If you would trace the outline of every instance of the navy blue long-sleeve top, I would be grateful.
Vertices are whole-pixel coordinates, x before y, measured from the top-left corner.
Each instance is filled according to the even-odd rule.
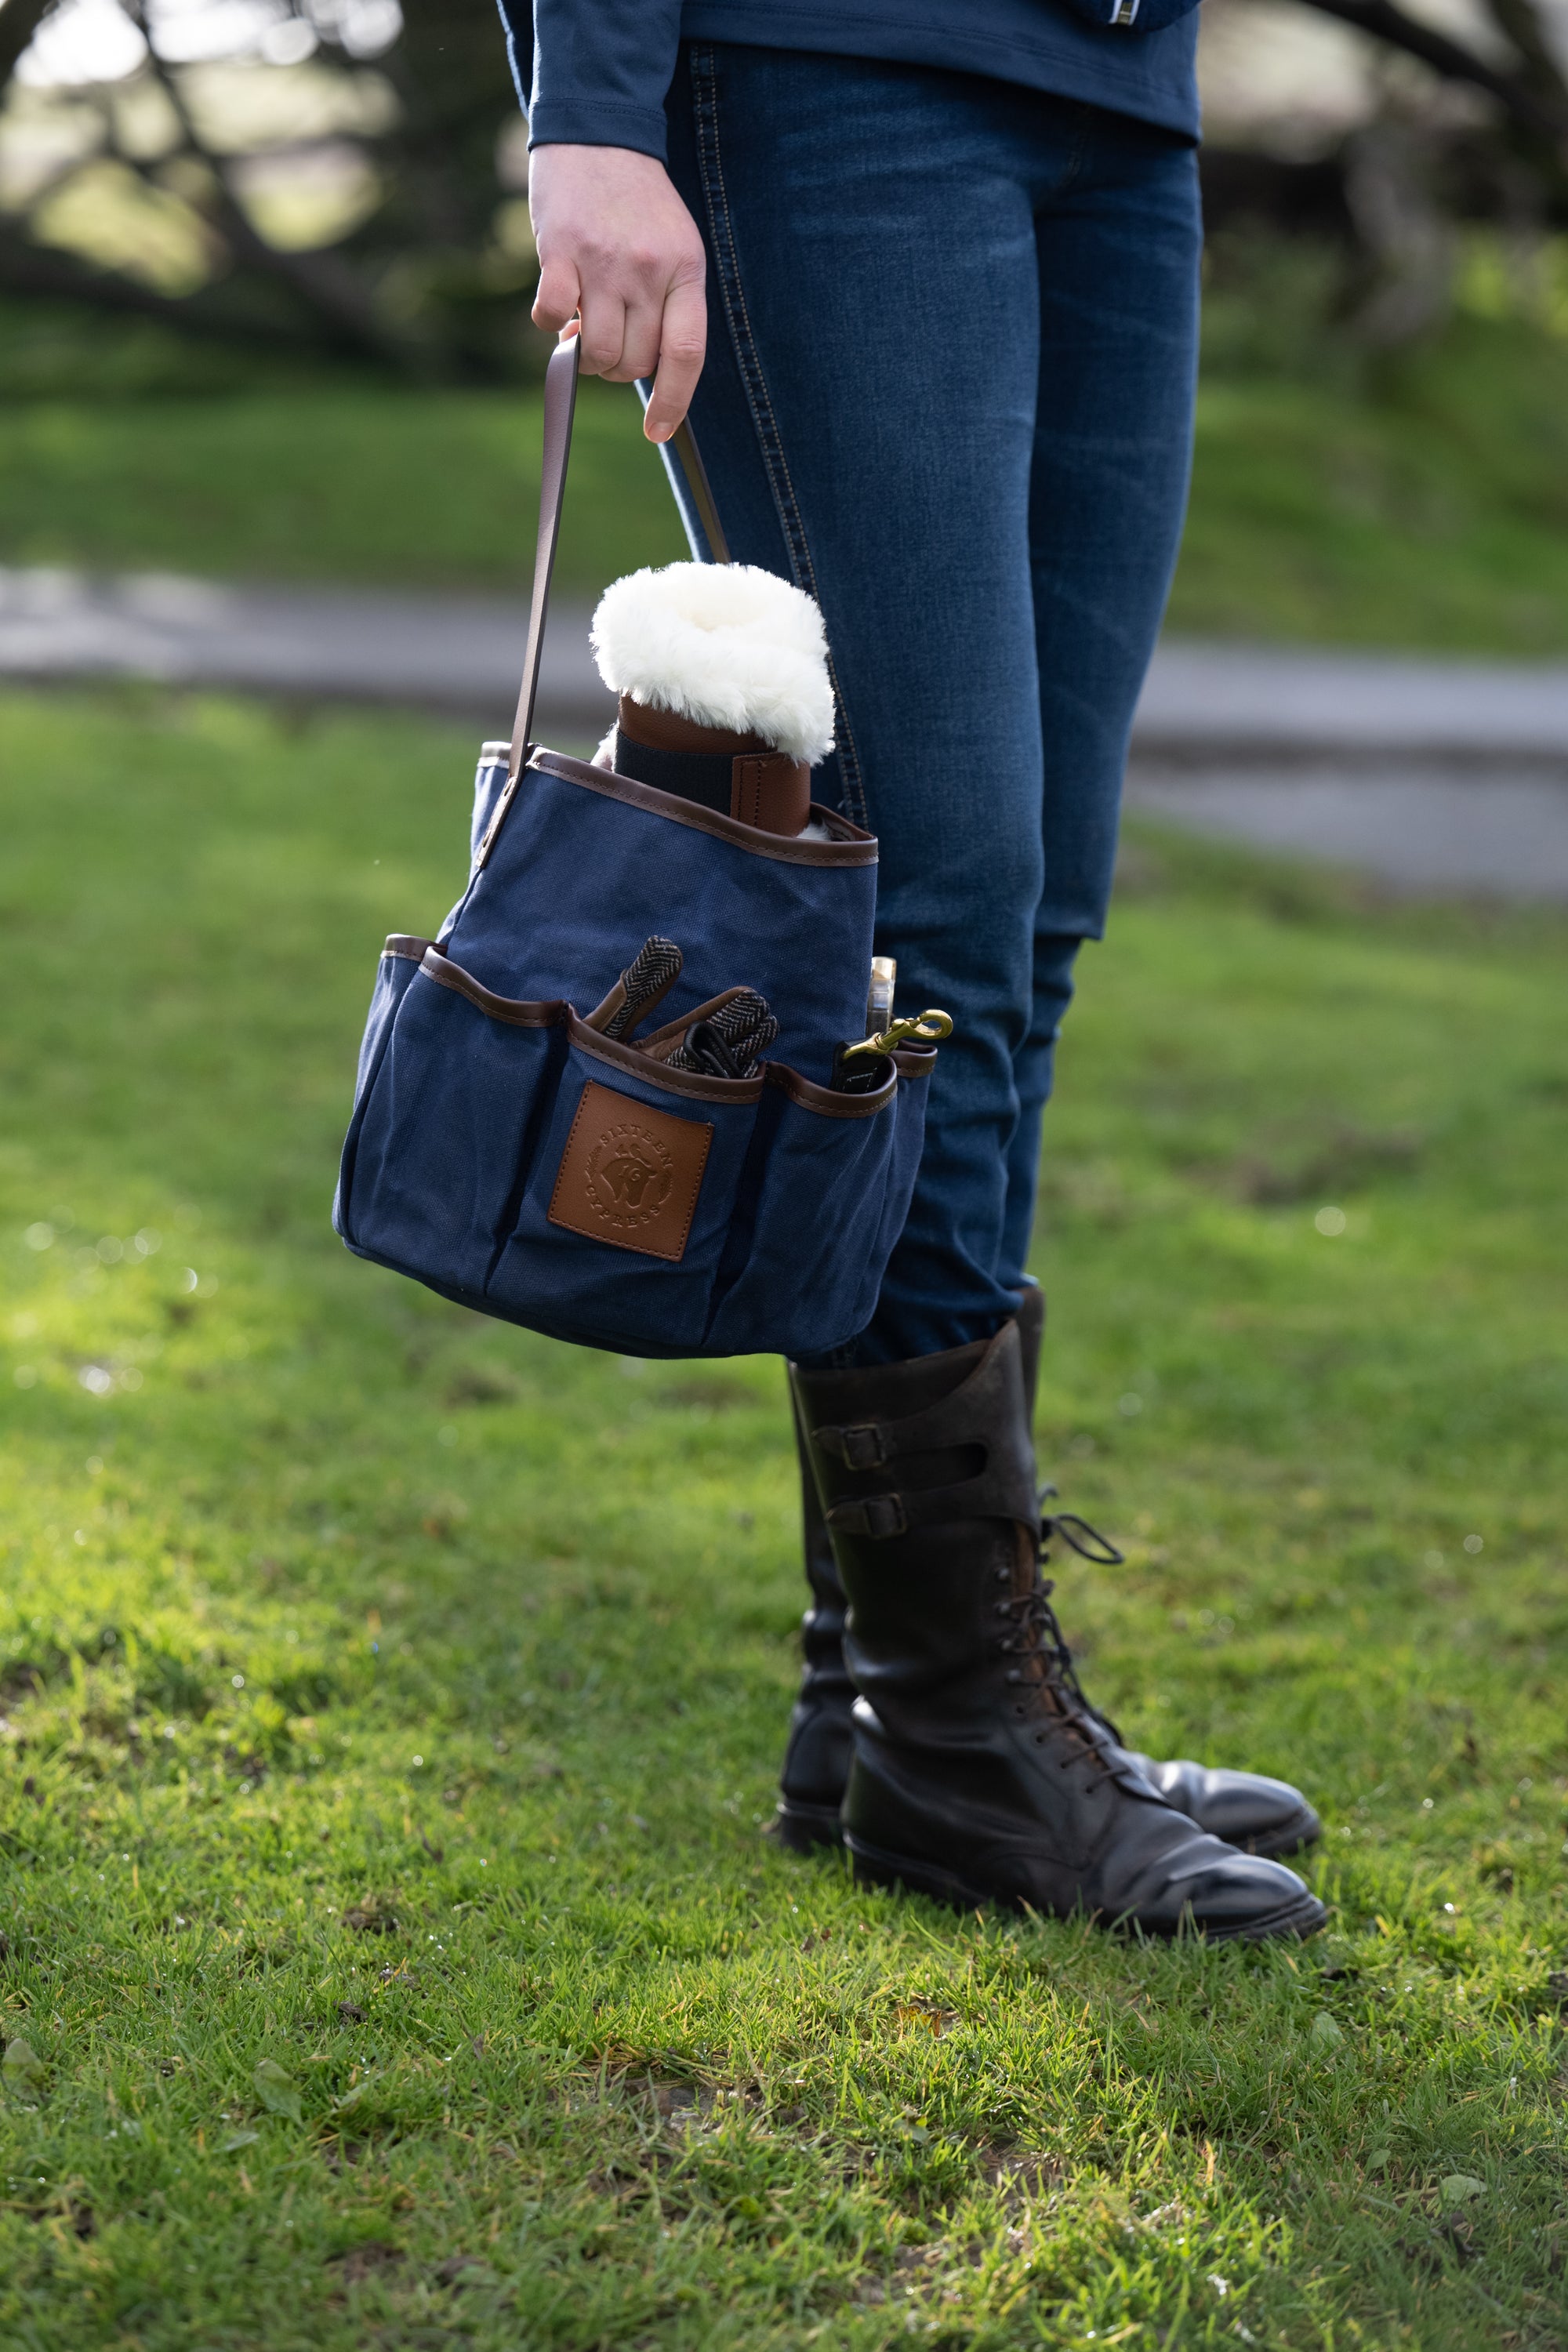
[[[1199,128],[1194,62],[1197,21],[1195,0],[846,0],[835,6],[826,0],[499,0],[533,144],[576,143],[623,146],[665,160],[665,102],[681,38],[815,51],[937,66],[1005,79],[1134,116],[1195,141]]]

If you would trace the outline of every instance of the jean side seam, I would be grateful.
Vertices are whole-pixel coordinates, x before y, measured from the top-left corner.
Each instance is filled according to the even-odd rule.
[[[746,304],[720,147],[717,78],[710,49],[693,47],[690,58],[699,174],[708,217],[709,235],[725,318],[771,493],[781,523],[795,583],[822,605],[808,541]],[[863,772],[830,645],[826,657],[837,712],[836,736],[846,814],[863,828],[868,824]]]

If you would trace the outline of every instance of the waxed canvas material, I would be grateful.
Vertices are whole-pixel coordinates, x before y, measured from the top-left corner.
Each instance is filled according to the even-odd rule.
[[[828,1083],[836,1045],[864,1034],[876,893],[876,863],[826,869],[776,856],[774,837],[752,832],[747,844],[695,829],[686,803],[645,786],[637,788],[657,808],[611,799],[568,777],[531,763],[483,869],[449,919],[448,951],[489,987],[512,996],[561,998],[589,1010],[654,931],[677,941],[686,958],[681,976],[658,1009],[660,1024],[700,1005],[723,987],[744,982],[765,995],[781,1021],[779,1055],[817,1083]],[[470,842],[476,852],[506,780],[505,754],[481,761],[477,779]]]
[[[863,1029],[874,905],[874,866],[807,866],[691,828],[680,813],[629,804],[530,765],[495,844],[434,944],[400,939],[381,958],[333,1217],[348,1247],[481,1311],[557,1337],[634,1355],[815,1354],[851,1338],[870,1319],[885,1265],[906,1216],[922,1139],[927,1077],[918,1061],[875,1097],[814,1103],[789,1073],[826,1085],[837,1043]],[[654,930],[680,941],[686,965],[656,1014],[660,1027],[736,982],[759,988],[781,1017],[776,1063],[757,1081],[683,1078],[582,1023]],[[482,759],[476,781],[476,839],[506,775],[503,758]]]

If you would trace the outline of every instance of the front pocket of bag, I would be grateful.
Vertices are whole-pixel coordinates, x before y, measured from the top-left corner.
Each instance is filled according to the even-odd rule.
[[[524,1003],[494,997],[431,953],[401,1000],[365,1105],[356,1149],[350,1205],[354,1245],[438,1286],[479,1294],[510,1226],[525,1177],[550,1114],[565,1058],[563,1005]]]
[[[768,1350],[796,1357],[817,1354],[854,1337],[871,1320],[887,1263],[906,1219],[922,1144],[927,1072],[934,1056],[900,1057],[900,1075],[875,1097],[837,1096],[774,1065],[758,1126],[755,1192],[745,1262],[717,1304],[704,1349],[719,1355]]]
[[[737,1211],[762,1082],[708,1080],[677,1073],[658,1074],[643,1055],[599,1038],[574,1018],[563,1073],[550,1121],[523,1189],[514,1228],[491,1273],[488,1295],[508,1312],[527,1313],[605,1347],[661,1355],[690,1352],[700,1345],[719,1267]]]

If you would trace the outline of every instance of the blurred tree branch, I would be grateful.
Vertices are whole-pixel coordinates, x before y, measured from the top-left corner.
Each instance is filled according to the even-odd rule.
[[[401,28],[371,56],[352,43],[351,19],[376,0],[277,0],[269,47],[236,70],[268,75],[264,56],[292,57],[302,98],[336,85],[348,131],[280,130],[269,142],[215,127],[208,68],[159,54],[157,16],[146,0],[115,0],[147,44],[145,62],[120,81],[78,83],[60,92],[16,86],[16,66],[62,0],[0,0],[0,92],[7,95],[6,121],[58,117],[56,151],[40,144],[26,190],[0,210],[0,290],[61,297],[226,341],[347,358],[419,378],[495,380],[530,365],[526,300],[532,272],[520,203],[500,182],[497,148],[517,112],[493,0],[401,0]],[[1493,179],[1510,178],[1521,214],[1568,213],[1568,71],[1554,49],[1541,0],[1483,0],[1497,47],[1436,29],[1394,0],[1307,0],[1377,45],[1490,100],[1494,125],[1468,134],[1497,158]],[[1358,241],[1398,288],[1383,308],[1392,322],[1437,315],[1449,270],[1443,207],[1455,200],[1435,163],[1438,135],[1389,121],[1347,142],[1344,187]],[[316,241],[283,234],[256,190],[268,170],[285,181],[331,148],[357,159],[368,201]],[[118,260],[60,226],[64,213],[133,200],[146,207],[146,236],[174,221],[192,258],[188,286],[162,278],[122,226]],[[154,100],[169,132],[162,142],[146,138],[146,103]],[[352,102],[374,89],[376,108]]]
[[[1419,72],[1373,72],[1330,138],[1310,157],[1268,143],[1210,147],[1202,163],[1211,253],[1232,276],[1232,326],[1247,302],[1268,309],[1258,276],[1248,278],[1247,243],[1271,239],[1277,260],[1282,236],[1314,247],[1318,323],[1349,352],[1394,349],[1438,329],[1452,312],[1464,269],[1480,249],[1467,240],[1466,225],[1487,223],[1490,262],[1528,315],[1547,317],[1547,234],[1568,224],[1568,62],[1555,46],[1559,27],[1546,13],[1553,0],[1477,0],[1479,15],[1441,30],[1395,0],[1305,0],[1305,5],[1360,34],[1363,62],[1375,68],[1409,58]]]
[[[498,177],[498,143],[518,113],[493,0],[402,0],[400,31],[373,59],[349,49],[343,0],[281,0],[275,26],[300,26],[292,68],[339,81],[349,95],[374,87],[381,98],[375,127],[258,143],[214,131],[211,106],[195,103],[206,68],[160,55],[155,17],[144,0],[117,0],[147,45],[145,62],[120,82],[75,85],[58,99],[61,121],[92,120],[91,142],[36,175],[26,195],[0,213],[0,289],[57,296],[157,320],[211,338],[351,356],[422,378],[490,379],[517,373],[526,352],[531,255],[500,233],[506,193]],[[169,217],[184,218],[191,249],[204,256],[201,280],[187,290],[160,282],[151,267],[120,266],[59,239],[58,203],[108,166]],[[253,197],[258,164],[297,170],[312,147],[357,154],[373,189],[365,215],[314,245],[272,235]],[[8,90],[30,40],[59,0],[0,0],[0,90]],[[151,152],[130,102],[142,90],[158,93],[173,135]],[[50,93],[27,91],[31,118],[47,107]]]
[[[1537,143],[1545,142],[1563,170],[1568,144],[1568,80],[1553,53],[1535,0],[1485,0],[1489,16],[1520,58],[1517,67],[1504,71],[1460,42],[1407,14],[1391,0],[1307,0],[1309,5],[1357,28],[1372,39],[1417,59],[1444,79],[1481,89],[1497,100],[1513,124]]]
[[[183,153],[200,160],[211,172],[207,223],[218,234],[236,270],[252,270],[275,281],[296,298],[307,314],[320,319],[331,342],[395,360],[403,356],[395,336],[382,327],[369,287],[329,253],[294,251],[270,245],[253,226],[236,189],[232,160],[203,139],[187,104],[181,77],[160,58],[152,42],[145,5],[135,5],[131,12],[149,41],[149,72],[167,100],[180,131]],[[140,159],[124,157],[122,147],[117,147],[118,158],[140,166]]]

